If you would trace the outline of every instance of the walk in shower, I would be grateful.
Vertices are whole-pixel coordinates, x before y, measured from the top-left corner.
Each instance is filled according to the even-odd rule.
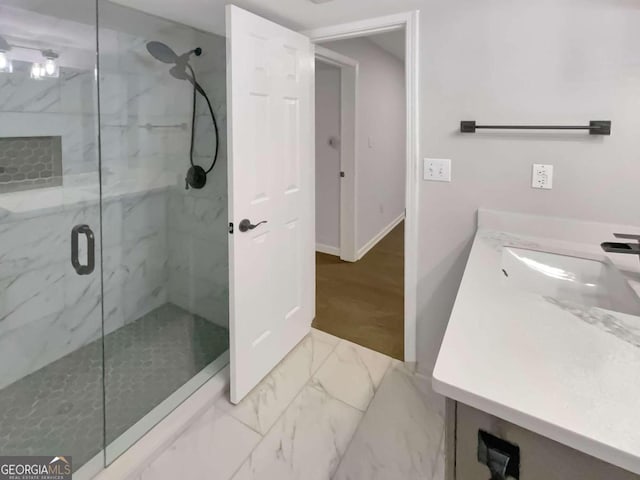
[[[0,455],[71,455],[75,469],[107,465],[228,362],[228,287],[225,38],[119,6],[105,0],[0,0]],[[201,55],[188,55],[188,71],[197,78],[198,96],[192,82],[150,53],[149,42],[171,46],[178,57],[199,47]],[[205,184],[187,182],[187,172],[207,172]]]

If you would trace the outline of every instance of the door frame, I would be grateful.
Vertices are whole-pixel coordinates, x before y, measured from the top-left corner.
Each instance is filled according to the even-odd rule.
[[[345,173],[344,177],[339,179],[340,185],[340,203],[339,220],[340,228],[339,255],[342,261],[353,262],[358,261],[357,248],[357,228],[355,220],[357,216],[357,178],[355,174],[357,151],[356,133],[357,129],[357,87],[359,75],[359,63],[348,57],[320,46],[315,45],[315,59],[338,68],[340,72],[340,170]]]
[[[404,291],[404,342],[405,362],[415,363],[417,356],[416,332],[417,320],[418,249],[419,175],[419,25],[419,10],[402,13],[303,31],[315,45],[330,41],[359,37],[405,29],[405,71],[406,93],[406,134],[405,239]]]

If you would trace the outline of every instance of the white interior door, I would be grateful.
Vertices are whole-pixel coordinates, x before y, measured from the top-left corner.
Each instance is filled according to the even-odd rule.
[[[234,230],[230,237],[230,341],[231,401],[237,403],[309,332],[315,312],[315,285],[314,152],[313,83],[314,61],[313,48],[308,38],[234,6],[227,6],[227,32],[229,156],[229,193],[230,215]],[[241,226],[244,219],[256,227],[248,230]]]

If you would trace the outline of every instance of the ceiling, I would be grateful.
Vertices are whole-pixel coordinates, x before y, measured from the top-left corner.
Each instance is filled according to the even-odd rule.
[[[114,0],[114,2],[186,24],[207,31],[221,34],[225,33],[225,3],[231,3],[295,30],[303,30],[369,18],[416,9],[425,0],[333,0],[327,3],[315,4],[308,0],[231,0],[165,0]]]
[[[405,31],[403,29],[386,33],[368,36],[367,38],[384,50],[401,60],[404,61],[405,57]]]

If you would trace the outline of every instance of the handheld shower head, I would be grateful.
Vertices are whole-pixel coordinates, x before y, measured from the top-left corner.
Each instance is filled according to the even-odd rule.
[[[177,79],[182,80],[192,81],[192,77],[190,77],[187,73],[186,65],[181,65],[175,64],[169,71],[170,75]]]

